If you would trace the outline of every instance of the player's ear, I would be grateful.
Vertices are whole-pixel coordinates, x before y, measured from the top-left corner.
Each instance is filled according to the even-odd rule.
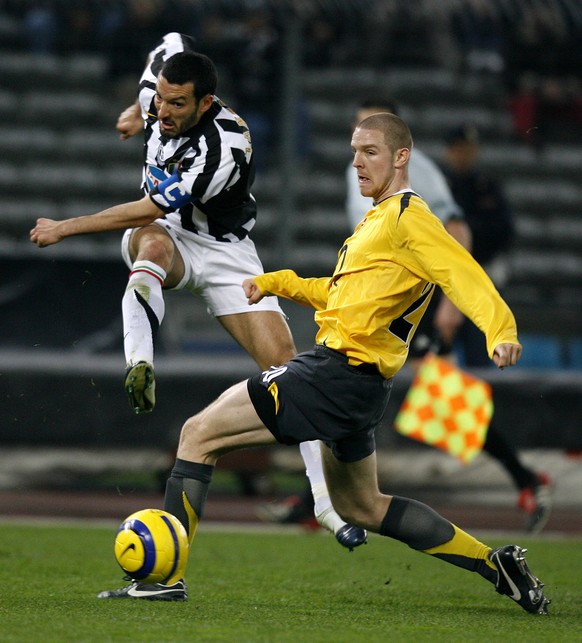
[[[396,152],[394,157],[394,161],[395,167],[400,168],[407,164],[410,158],[410,148],[399,148]]]
[[[211,107],[213,103],[214,97],[212,94],[207,94],[207,95],[203,97],[200,101],[199,106],[200,112],[201,114],[206,112]]]

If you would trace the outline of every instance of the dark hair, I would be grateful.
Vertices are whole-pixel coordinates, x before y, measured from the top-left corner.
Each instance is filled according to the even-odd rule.
[[[211,59],[201,53],[189,51],[184,51],[173,55],[163,64],[160,74],[165,78],[168,83],[183,85],[191,81],[194,86],[194,96],[197,100],[201,100],[206,95],[215,93],[218,80],[218,74],[215,66]]]

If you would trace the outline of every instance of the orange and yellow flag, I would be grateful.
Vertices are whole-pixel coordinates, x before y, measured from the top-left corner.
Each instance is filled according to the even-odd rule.
[[[401,434],[445,451],[457,457],[466,464],[472,461],[482,449],[493,412],[493,404],[490,384],[464,371],[448,361],[430,353],[424,359],[411,385],[395,420],[395,428]]]

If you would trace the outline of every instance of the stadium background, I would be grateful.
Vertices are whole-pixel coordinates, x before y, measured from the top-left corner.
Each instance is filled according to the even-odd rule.
[[[349,160],[348,136],[354,107],[362,97],[385,93],[397,99],[418,145],[439,160],[447,128],[468,121],[477,124],[483,136],[482,165],[503,181],[515,213],[518,236],[510,255],[510,276],[504,294],[516,313],[525,349],[522,365],[511,372],[486,372],[494,388],[499,422],[527,458],[555,476],[557,508],[579,509],[581,503],[582,295],[582,3],[577,0],[441,0],[323,0],[304,2],[253,0],[90,2],[5,0],[0,3],[0,268],[3,279],[0,285],[0,384],[1,496],[5,510],[42,511],[42,506],[26,504],[27,490],[74,490],[108,486],[102,480],[165,470],[182,421],[232,383],[255,371],[253,364],[206,314],[202,303],[176,293],[168,297],[158,362],[159,406],[151,417],[132,417],[121,389],[123,367],[120,302],[127,273],[119,255],[119,234],[73,239],[41,251],[27,240],[36,216],[62,217],[91,212],[138,196],[141,154],[140,141],[119,142],[114,126],[117,115],[130,101],[149,46],[167,30],[185,31],[196,38],[200,50],[214,57],[220,71],[219,95],[247,118],[253,133],[259,165],[255,189],[260,215],[253,234],[267,270],[288,266],[305,275],[326,275],[349,228],[344,211],[344,170]],[[383,480],[399,488],[433,489],[449,502],[513,505],[512,486],[497,466],[481,459],[464,470],[444,455],[406,443],[392,432],[390,413],[379,441],[384,460]],[[289,449],[231,457],[221,466],[236,472],[245,494],[278,492],[269,480],[275,468],[298,472],[301,463]],[[284,303],[299,347],[310,347],[314,326],[308,310]],[[394,412],[410,379],[406,370],[397,382],[392,406]],[[532,105],[538,116],[528,122]]]

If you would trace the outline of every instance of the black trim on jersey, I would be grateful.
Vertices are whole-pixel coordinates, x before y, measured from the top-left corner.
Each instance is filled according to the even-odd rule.
[[[139,83],[138,90],[138,95],[142,89],[147,88],[156,91],[156,84],[148,80],[143,80]]]
[[[206,193],[208,187],[220,165],[221,155],[221,137],[215,126],[211,130],[209,127],[205,133],[205,137],[207,142],[207,151],[204,168],[204,172],[199,175],[193,183],[192,194],[202,194]]]
[[[155,56],[150,65],[152,73],[157,77],[165,61],[164,57],[166,53],[166,49],[161,49]],[[183,51],[195,51],[194,39],[184,34],[179,34],[181,40]],[[159,41],[154,50],[164,44],[164,40],[163,39]]]
[[[400,211],[398,215],[398,219],[399,219],[409,205],[410,203],[410,199],[413,194],[412,192],[407,192],[402,195],[402,197],[400,205]]]
[[[165,51],[161,49],[155,56],[150,65],[152,73],[157,77],[164,63],[164,57]]]
[[[195,39],[192,37],[184,34],[180,34],[180,36],[184,50],[187,51],[194,51],[196,50],[195,45]]]
[[[215,119],[215,122],[220,125],[221,128],[225,131],[235,133],[240,133],[241,127],[237,122],[227,119]]]
[[[231,152],[233,156],[235,162],[231,172],[228,178],[225,183],[225,185],[229,185],[237,173],[241,171],[242,165],[242,161],[244,161],[244,153],[242,150],[232,149],[231,147]]]
[[[191,131],[195,128],[202,128],[209,121],[213,121],[217,122],[219,120],[216,118],[221,111],[222,110],[222,106],[219,101],[213,100],[211,107],[203,114],[200,120],[194,127]]]

